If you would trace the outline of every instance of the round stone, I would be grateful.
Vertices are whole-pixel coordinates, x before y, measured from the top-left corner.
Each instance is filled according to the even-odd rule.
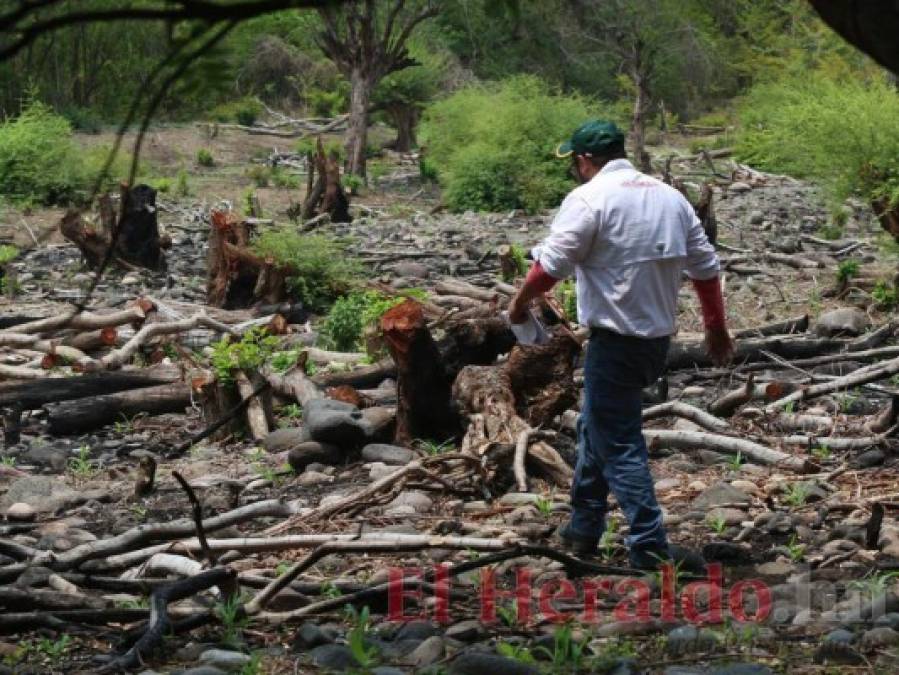
[[[6,512],[6,516],[8,520],[18,522],[29,522],[34,520],[36,516],[36,510],[29,504],[23,502],[19,502],[11,505]]]

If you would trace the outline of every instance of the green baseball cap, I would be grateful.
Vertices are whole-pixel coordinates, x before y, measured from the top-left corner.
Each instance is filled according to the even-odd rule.
[[[568,157],[573,154],[582,155],[600,155],[611,148],[624,143],[625,137],[621,131],[614,123],[601,120],[590,120],[581,125],[573,134],[570,140],[559,145],[556,151],[556,155],[561,158]]]

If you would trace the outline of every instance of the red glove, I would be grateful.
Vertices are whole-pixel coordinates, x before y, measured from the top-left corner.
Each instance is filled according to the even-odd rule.
[[[707,280],[692,280],[700,302],[705,330],[724,330],[726,326],[726,318],[720,282],[720,278],[718,276]]]
[[[550,290],[558,281],[558,280],[547,273],[538,261],[531,268],[526,278],[525,283],[533,288],[540,293],[544,293]]]

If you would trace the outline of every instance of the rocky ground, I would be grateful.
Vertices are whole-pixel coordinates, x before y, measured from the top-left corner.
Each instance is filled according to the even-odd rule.
[[[235,436],[178,448],[208,423],[196,407],[181,414],[129,418],[82,436],[52,437],[41,410],[29,415],[18,442],[3,448],[0,469],[0,608],[0,672],[98,672],[131,647],[144,629],[151,589],[210,567],[230,569],[241,585],[237,600],[224,600],[217,583],[168,606],[174,620],[200,616],[193,630],[181,625],[136,671],[165,673],[422,672],[460,674],[566,672],[658,673],[895,672],[899,661],[899,597],[893,594],[899,552],[894,427],[874,433],[872,422],[899,391],[891,374],[783,407],[789,421],[764,408],[772,399],[751,400],[715,417],[721,436],[754,441],[809,461],[805,472],[761,462],[723,447],[650,439],[653,472],[671,540],[697,549],[724,566],[722,616],[708,615],[707,591],[696,588],[698,618],[681,600],[693,578],[677,576],[675,609],[665,612],[665,577],[632,574],[626,567],[626,524],[616,508],[597,556],[585,564],[545,552],[560,550],[551,533],[567,516],[566,487],[532,475],[528,494],[502,476],[476,495],[411,474],[391,484],[390,476],[417,462],[439,469],[456,448],[424,442],[394,447],[383,423],[395,405],[396,384],[390,379],[365,392],[377,399],[362,412],[347,404],[283,405],[277,430],[259,444]],[[865,208],[852,206],[838,244],[820,239],[832,220],[817,189],[789,178],[763,176],[717,159],[716,205],[730,325],[747,345],[755,338],[748,329],[809,314],[812,326],[802,340],[839,340],[840,361],[807,364],[766,342],[766,354],[717,370],[693,361],[671,369],[664,386],[647,393],[647,406],[674,400],[705,410],[727,392],[755,383],[821,384],[898,355],[860,353],[896,345],[891,313],[874,303],[866,279],[893,279],[896,258]],[[551,215],[434,213],[435,197],[399,159],[380,187],[354,200],[357,216],[352,225],[324,225],[321,231],[347,238],[346,254],[365,260],[372,277],[395,288],[430,288],[450,277],[490,290],[497,280],[496,246],[509,241],[532,245],[546,232]],[[202,303],[205,296],[205,243],[213,192],[203,200],[161,198],[160,221],[173,239],[167,274],[110,270],[90,301],[96,307],[119,307],[141,295],[172,303]],[[33,249],[15,263],[21,296],[2,313],[52,315],[81,297],[91,281],[74,246],[55,242]],[[439,584],[424,587],[420,603],[407,599],[406,612],[425,616],[398,623],[382,588],[393,567],[432,573],[440,562],[454,567],[444,623]],[[238,608],[333,535],[345,535],[335,550],[324,550],[260,611],[247,618]],[[518,569],[528,570],[534,587],[529,621],[505,598],[493,617],[483,615],[482,588],[511,589]],[[176,470],[192,485],[207,520],[218,514],[239,514],[208,528],[215,566],[196,544],[177,545],[194,537],[190,501],[171,473]],[[650,430],[710,431],[706,420],[665,413],[646,423]],[[696,302],[684,288],[679,343],[689,345],[701,328]],[[136,464],[148,453],[158,462],[155,491],[134,498]],[[558,419],[554,447],[571,460],[574,410]],[[606,579],[593,617],[584,617],[583,579]],[[675,174],[697,183],[711,175],[701,161],[674,162]],[[744,607],[730,607],[728,592],[747,579],[760,582]],[[539,604],[539,592],[553,593],[564,578],[581,579],[573,595],[557,594],[553,607]],[[849,283],[837,288],[841,261],[860,262]],[[105,541],[125,542],[102,555],[78,556]],[[164,535],[153,527],[183,520],[183,532]],[[271,201],[275,219],[286,206],[283,195]],[[106,613],[101,621],[65,611]],[[552,607],[573,620],[552,621]]]

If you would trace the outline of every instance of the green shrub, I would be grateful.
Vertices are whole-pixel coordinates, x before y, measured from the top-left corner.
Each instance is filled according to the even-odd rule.
[[[201,148],[198,152],[196,161],[199,166],[208,167],[212,167],[215,163],[214,158],[210,151],[205,148]]]
[[[860,270],[860,264],[857,260],[845,260],[839,263],[837,271],[837,281],[843,285],[853,278],[857,276]]]
[[[257,188],[268,187],[272,178],[272,171],[269,166],[255,164],[246,170],[246,175]]]
[[[96,134],[103,130],[104,125],[104,121],[98,113],[90,108],[72,105],[63,108],[60,112],[69,122],[74,130],[86,133]]]
[[[13,245],[0,245],[0,266],[3,266],[16,259],[20,252],[18,248],[14,246]]]
[[[188,197],[191,193],[188,175],[186,170],[182,168],[178,172],[176,177],[175,190],[176,194],[181,197]]]
[[[232,343],[232,337],[226,335],[223,339],[212,345],[212,351],[211,364],[219,381],[226,384],[234,383],[234,370],[239,369],[255,370],[262,366],[274,353],[279,344],[278,337],[268,335],[266,327],[250,328],[239,340]]]
[[[87,177],[83,155],[72,140],[72,128],[68,121],[40,102],[32,101],[18,117],[0,124],[0,194],[15,201],[31,200],[46,204],[73,202],[86,187]]]
[[[344,252],[339,242],[321,235],[301,235],[288,226],[265,230],[253,245],[254,250],[261,256],[270,257],[281,264],[290,266],[294,273],[288,280],[291,291],[311,311],[324,311],[335,298],[345,293],[349,288],[352,280],[360,271],[359,265]]]
[[[575,282],[569,279],[564,281],[556,286],[555,295],[562,307],[566,315],[566,319],[571,323],[577,323],[578,319],[577,310],[577,302]]]
[[[361,189],[366,184],[363,178],[354,174],[345,174],[342,178],[342,186],[352,195],[357,195]]]
[[[280,166],[274,166],[270,172],[271,180],[275,187],[282,188],[297,189],[300,185],[300,178],[296,175],[283,170]]]
[[[391,308],[405,301],[406,297],[390,297],[376,291],[355,291],[338,299],[331,308],[323,324],[322,333],[326,346],[343,351],[364,350],[363,338],[366,328],[377,325],[382,315]],[[415,297],[423,297],[425,293],[413,289],[409,294]]]
[[[348,108],[349,102],[349,84],[342,80],[334,89],[327,90],[313,87],[306,90],[305,95],[306,104],[315,115],[327,117],[334,117],[341,114]]]
[[[162,177],[160,178],[150,179],[145,182],[155,189],[158,193],[167,194],[172,191],[173,184],[171,179],[166,177]]]
[[[518,76],[494,85],[472,85],[433,105],[425,113],[421,135],[428,152],[428,165],[436,168],[447,206],[456,211],[471,209],[492,211],[521,208],[531,211],[556,205],[572,185],[568,174],[569,162],[555,158],[554,151],[558,143],[566,139],[579,124],[601,113],[579,96],[561,96],[539,79],[531,76]]]
[[[866,81],[860,78],[835,79],[820,73],[807,73],[800,77],[757,86],[749,93],[741,110],[742,132],[739,136],[736,148],[739,159],[759,168],[822,180],[836,203],[855,193],[868,200],[885,198],[893,205],[899,204],[899,95],[884,77]]]
[[[213,109],[209,114],[212,120],[225,123],[234,122],[246,126],[252,126],[264,112],[264,106],[256,97],[247,97],[236,101],[222,104]]]
[[[872,292],[872,296],[878,308],[884,310],[891,310],[895,308],[899,302],[899,298],[895,286],[884,280],[879,280],[876,284]]]

